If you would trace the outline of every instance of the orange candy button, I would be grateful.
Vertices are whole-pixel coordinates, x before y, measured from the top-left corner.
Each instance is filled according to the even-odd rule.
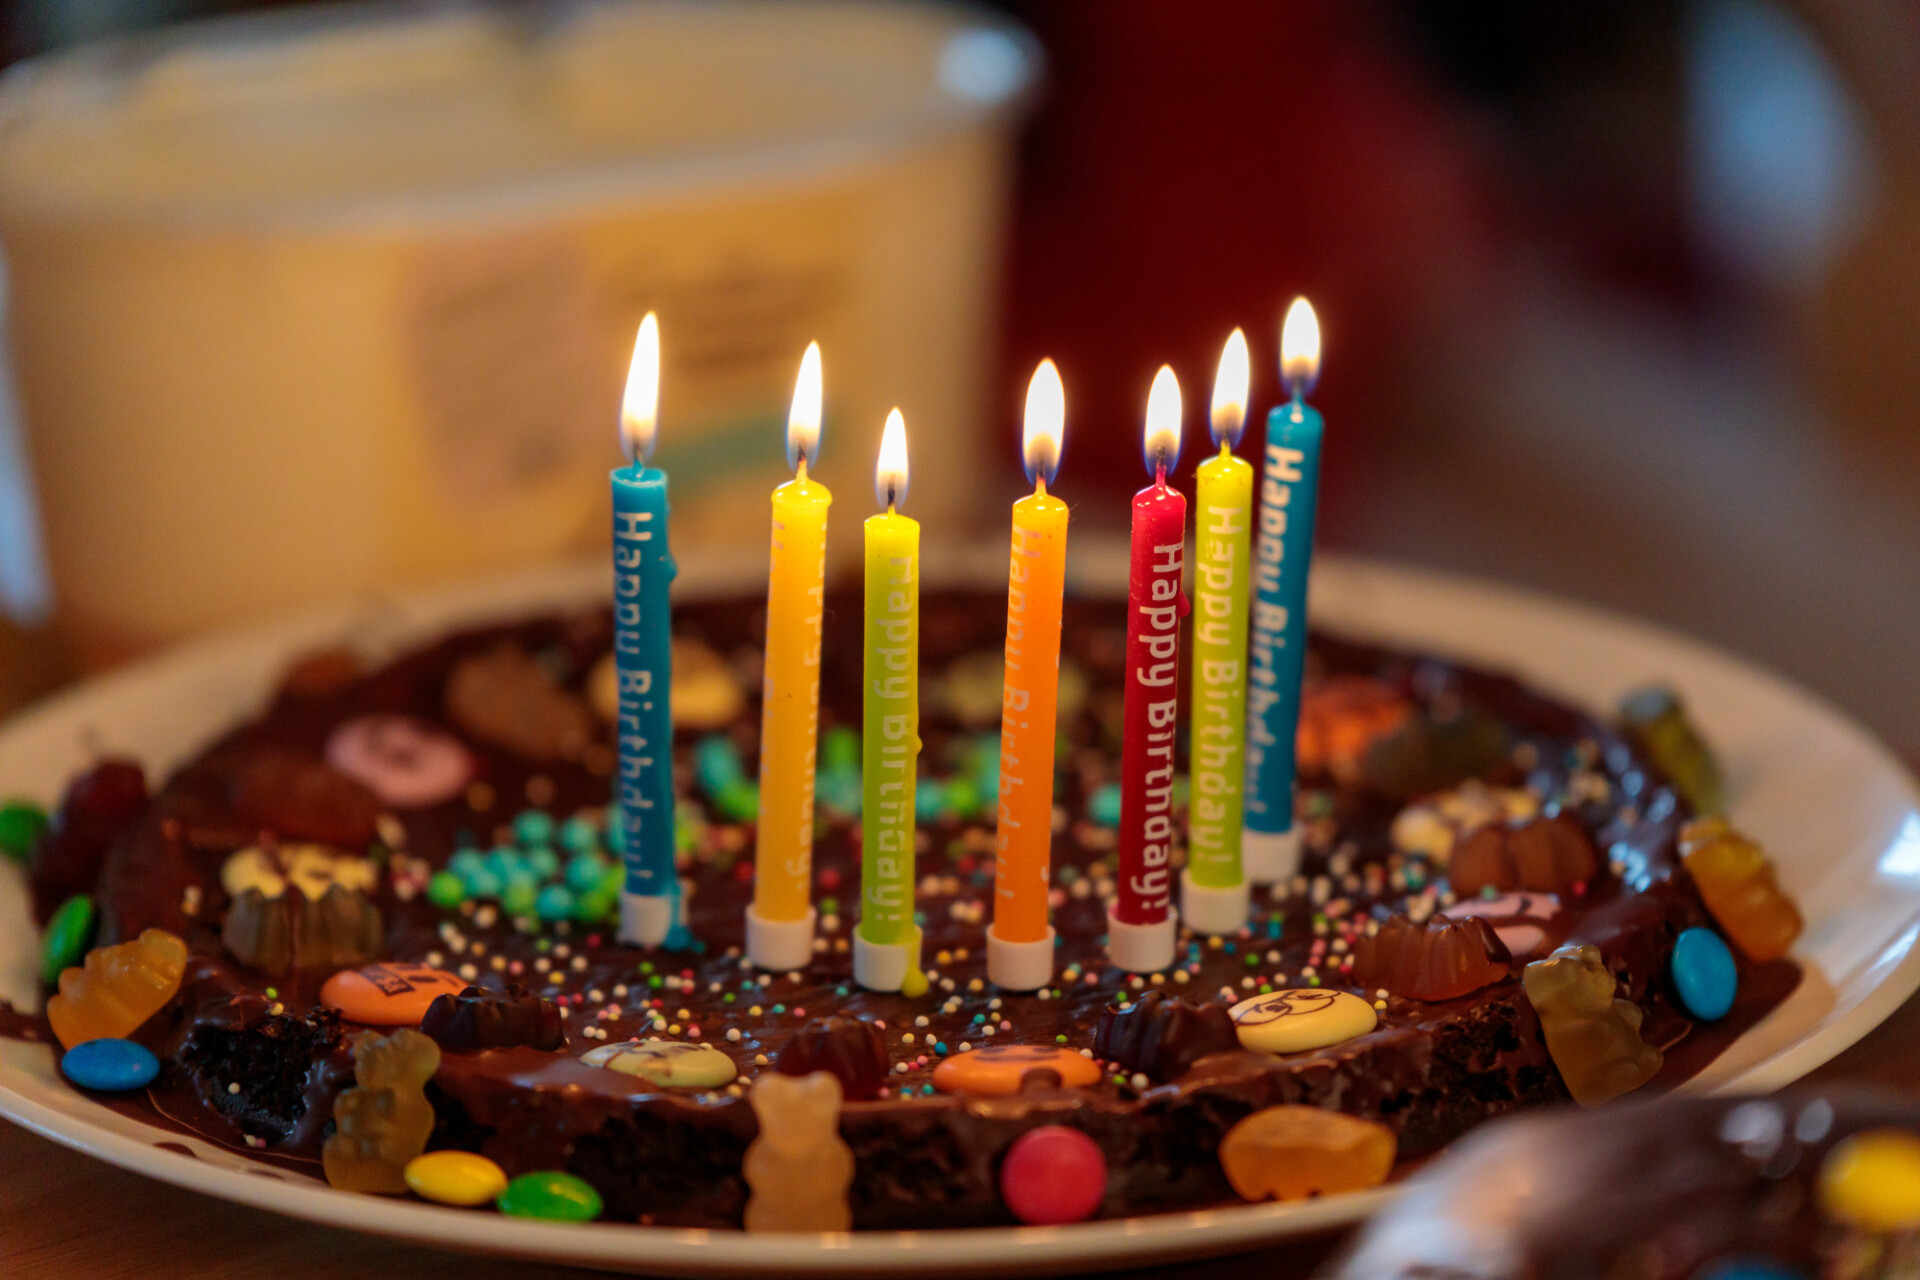
[[[958,1053],[941,1061],[933,1072],[933,1084],[942,1092],[986,1096],[1012,1095],[1020,1091],[1023,1077],[1030,1071],[1050,1071],[1057,1074],[1062,1087],[1082,1087],[1094,1084],[1101,1078],[1101,1070],[1093,1060],[1067,1048],[1036,1045],[999,1045]]]
[[[454,975],[423,965],[396,962],[376,964],[337,973],[323,985],[320,995],[322,1003],[339,1011],[345,1020],[371,1026],[418,1026],[433,1000],[443,994],[458,995],[468,984]]]

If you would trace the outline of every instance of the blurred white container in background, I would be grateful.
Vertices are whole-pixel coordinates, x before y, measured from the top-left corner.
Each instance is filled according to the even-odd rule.
[[[526,13],[350,7],[197,24],[23,64],[0,81],[0,223],[9,269],[12,348],[60,620],[95,662],[207,628],[327,598],[537,562],[604,545],[618,397],[639,316],[660,312],[665,358],[659,463],[671,471],[676,541],[766,558],[769,490],[784,475],[783,421],[800,353],[816,337],[825,353],[829,413],[819,476],[838,491],[835,546],[856,547],[881,426],[890,405],[905,411],[916,475],[949,481],[974,473],[983,417],[1012,128],[1039,69],[1034,45],[1018,30],[968,11],[917,4],[587,3]],[[913,504],[933,537],[965,526],[967,483],[916,483]]]

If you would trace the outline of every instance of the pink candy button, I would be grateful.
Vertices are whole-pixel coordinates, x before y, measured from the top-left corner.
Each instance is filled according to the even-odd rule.
[[[402,808],[418,808],[436,804],[460,794],[474,774],[472,755],[456,738],[413,718],[401,715],[370,715],[349,720],[337,727],[327,742],[326,759],[335,770],[358,781],[374,792],[384,804]]]

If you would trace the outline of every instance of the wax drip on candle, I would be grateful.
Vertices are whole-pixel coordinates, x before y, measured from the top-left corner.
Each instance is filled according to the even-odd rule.
[[[1283,324],[1280,347],[1280,369],[1283,382],[1291,399],[1299,403],[1312,391],[1319,372],[1321,339],[1317,316],[1311,304],[1303,297],[1297,297],[1290,305]]]
[[[1227,340],[1219,362],[1212,398],[1210,425],[1212,437],[1222,454],[1230,453],[1238,445],[1245,426],[1250,383],[1250,358],[1247,340],[1242,329],[1235,328]]]
[[[1177,378],[1169,366],[1163,365],[1156,374],[1150,389],[1143,438],[1143,460],[1149,472],[1154,474],[1156,484],[1164,485],[1166,476],[1177,464],[1180,451],[1182,402]]]

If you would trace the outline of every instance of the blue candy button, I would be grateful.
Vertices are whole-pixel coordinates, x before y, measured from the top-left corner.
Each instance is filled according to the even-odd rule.
[[[123,1092],[141,1088],[153,1081],[159,1072],[159,1062],[155,1055],[143,1046],[125,1039],[102,1038],[84,1042],[67,1051],[61,1060],[61,1069],[68,1079],[80,1087],[105,1092]]]
[[[1673,983],[1687,1013],[1702,1021],[1713,1021],[1725,1016],[1732,1006],[1738,983],[1735,961],[1726,943],[1709,928],[1695,927],[1684,930],[1676,941],[1670,963]]]
[[[1740,1258],[1721,1260],[1696,1273],[1696,1280],[1809,1280],[1807,1274],[1799,1269],[1763,1259]]]

